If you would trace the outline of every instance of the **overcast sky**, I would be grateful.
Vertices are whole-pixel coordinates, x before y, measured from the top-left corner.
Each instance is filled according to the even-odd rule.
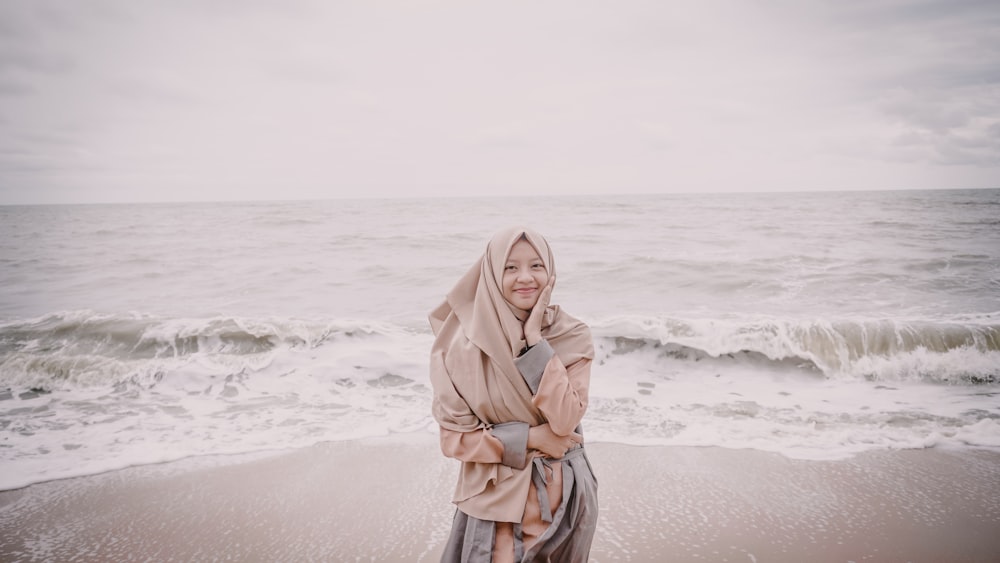
[[[1000,8],[995,1],[806,0],[608,1],[248,1],[244,0],[96,1],[0,0],[0,204],[22,203],[264,199],[483,194],[499,195],[1000,187]]]

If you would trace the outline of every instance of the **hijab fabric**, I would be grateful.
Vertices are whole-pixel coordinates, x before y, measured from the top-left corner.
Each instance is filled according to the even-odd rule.
[[[555,275],[554,259],[548,244],[540,234],[523,226],[499,231],[490,241],[484,254],[447,295],[446,300],[430,314],[429,321],[436,337],[431,352],[430,374],[434,390],[433,414],[442,428],[459,432],[470,432],[506,422],[527,422],[531,427],[544,423],[544,418],[532,402],[532,393],[513,361],[524,346],[523,323],[529,314],[513,306],[504,299],[502,291],[503,272],[512,247],[523,238],[536,250],[550,276]],[[465,513],[484,520],[519,522],[526,502],[530,477],[530,464],[521,470],[495,463],[463,462],[454,500]],[[548,306],[542,322],[542,335],[566,367],[582,359],[592,359],[594,352],[590,332],[586,325],[554,306]]]

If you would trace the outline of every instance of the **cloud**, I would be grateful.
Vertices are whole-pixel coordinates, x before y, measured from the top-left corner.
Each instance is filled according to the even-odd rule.
[[[0,79],[0,97],[11,96],[26,96],[36,93],[37,91],[29,82],[25,82],[14,80],[10,80]]]
[[[166,73],[135,73],[135,74],[110,79],[105,85],[107,92],[114,95],[136,103],[147,103],[157,105],[188,105],[206,102],[199,93],[199,88],[182,78]]]
[[[990,139],[989,131],[1000,119],[1000,41],[1000,12],[992,2],[962,0],[952,1],[876,1],[860,3],[818,3],[824,8],[819,19],[803,18],[823,44],[816,51],[826,60],[838,63],[832,70],[848,85],[846,103],[869,115],[881,125],[883,142],[868,151],[869,158],[996,169],[1000,162],[1000,150]]]
[[[591,192],[879,187],[989,186],[1000,176],[996,139],[1000,75],[996,10],[980,2],[835,2],[823,0],[760,4],[721,0],[692,4],[629,0],[612,5],[596,0],[478,4],[446,0],[415,4],[401,1],[342,3],[302,0],[287,2],[60,2],[42,0],[0,3],[0,186],[18,185],[29,196],[148,200],[319,197],[404,194],[448,195],[479,188],[520,194]]]
[[[34,51],[20,50],[4,47],[0,51],[0,72],[7,73],[16,71],[57,74],[65,73],[74,69],[76,65],[72,57],[59,53],[41,53]]]

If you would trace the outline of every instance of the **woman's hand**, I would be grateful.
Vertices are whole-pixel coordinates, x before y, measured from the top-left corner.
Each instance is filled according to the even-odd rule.
[[[542,290],[523,327],[525,341],[528,346],[533,346],[541,340],[541,329],[545,311],[548,306],[555,283],[555,275],[549,277],[549,279],[545,286]]]
[[[572,448],[578,444],[582,443],[582,436],[576,432],[572,432],[567,436],[561,436],[553,432],[548,423],[529,428],[527,445],[528,449],[532,449],[539,450],[547,456],[556,459],[561,458]]]

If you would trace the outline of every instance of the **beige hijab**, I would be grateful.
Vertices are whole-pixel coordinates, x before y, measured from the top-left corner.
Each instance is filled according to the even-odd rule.
[[[523,237],[533,246],[545,265],[549,276],[555,275],[555,265],[549,245],[540,234],[527,228],[516,227],[501,231],[491,239],[483,256],[458,282],[441,305],[430,314],[429,320],[436,337],[431,353],[430,375],[434,390],[433,414],[441,427],[452,431],[467,432],[506,422],[521,421],[533,426],[544,423],[544,418],[532,402],[532,393],[514,363],[514,358],[525,345],[522,325],[528,314],[509,304],[502,295],[502,277],[507,258],[514,244]],[[530,468],[519,470],[498,464],[463,462],[454,500],[466,514],[485,520],[519,522],[527,499]],[[592,359],[594,352],[590,332],[586,325],[554,306],[548,306],[542,325],[542,334],[566,367],[582,359]]]

